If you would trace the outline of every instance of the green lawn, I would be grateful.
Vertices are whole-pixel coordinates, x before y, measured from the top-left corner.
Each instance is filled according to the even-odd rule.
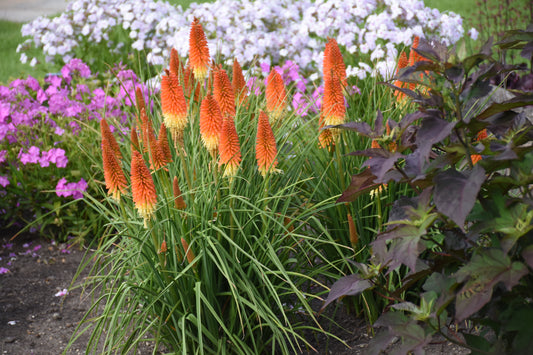
[[[497,30],[507,22],[516,27],[525,27],[527,23],[531,22],[533,7],[528,0],[508,0],[510,7],[508,11],[500,11],[495,4],[506,3],[500,0],[424,0],[427,6],[436,8],[442,11],[452,11],[461,14],[465,19],[465,27],[488,28]],[[0,59],[0,83],[4,84],[15,78],[28,75],[42,77],[46,72],[58,69],[50,66],[46,68],[37,70],[31,67],[27,64],[20,63],[20,56],[16,51],[17,45],[23,41],[20,32],[22,24],[3,20],[0,20],[0,33],[2,40],[0,47],[2,55]],[[186,0],[170,0],[169,2],[176,5],[180,5],[185,9],[194,1]],[[499,19],[494,16],[480,16],[480,13],[497,13],[510,14],[506,17],[502,15]],[[199,0],[200,3],[207,2],[212,2],[212,0]],[[487,32],[484,36],[488,36]]]

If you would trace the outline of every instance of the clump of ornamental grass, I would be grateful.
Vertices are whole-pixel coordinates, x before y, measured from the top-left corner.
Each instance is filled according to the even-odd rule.
[[[91,181],[103,179],[85,166],[79,146],[93,154],[99,152],[98,146],[93,144],[99,135],[98,122],[103,116],[117,123],[105,129],[119,134],[120,122],[126,122],[125,108],[131,105],[130,96],[134,95],[135,87],[141,87],[133,73],[118,68],[115,75],[122,84],[111,87],[99,87],[88,66],[79,59],[73,59],[61,69],[60,73],[48,76],[40,81],[31,77],[14,80],[7,86],[0,87],[0,202],[0,224],[7,226],[12,225],[37,231],[53,238],[66,239],[68,235],[83,237],[99,229],[102,221],[82,200],[84,193],[96,191]]]
[[[265,95],[251,92],[241,102],[244,89],[236,95],[233,90],[240,78],[230,78],[223,66],[211,63],[204,75],[189,56],[189,64],[195,76],[175,75],[178,61],[174,61],[166,75],[172,84],[161,86],[160,106],[156,104],[153,114],[144,109],[142,100],[138,100],[139,116],[131,121],[131,139],[119,140],[106,134],[101,137],[103,167],[108,198],[104,201],[92,199],[93,207],[107,218],[109,227],[114,233],[101,238],[94,259],[92,285],[99,295],[77,332],[93,329],[86,352],[94,352],[102,338],[105,354],[120,348],[122,352],[135,352],[140,342],[152,338],[156,348],[179,353],[294,353],[313,348],[303,333],[308,330],[321,331],[309,303],[313,298],[310,286],[325,288],[319,279],[333,268],[340,272],[341,254],[329,261],[322,253],[325,245],[337,250],[344,248],[333,241],[318,215],[332,205],[332,199],[317,200],[314,189],[306,190],[306,184],[315,177],[302,174],[302,160],[296,157],[308,155],[313,146],[299,139],[305,131],[316,133],[316,126],[285,110],[273,121],[266,109]],[[195,42],[196,58],[210,58],[207,46]],[[184,92],[185,98],[171,104],[164,104],[176,92]],[[184,110],[187,116],[178,118],[183,125],[172,125],[175,114]],[[195,33],[190,41],[203,37]],[[167,129],[160,129],[162,121]],[[233,69],[233,76],[240,74]]]

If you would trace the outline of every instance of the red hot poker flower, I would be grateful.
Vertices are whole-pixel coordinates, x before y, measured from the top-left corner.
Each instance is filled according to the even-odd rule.
[[[217,102],[211,94],[207,94],[203,100],[200,109],[200,131],[202,139],[204,145],[210,153],[215,158],[219,143],[220,132],[222,127],[223,119],[221,111]]]
[[[119,162],[117,158],[110,145],[109,140],[103,139],[102,144],[102,150],[103,164],[104,176],[108,192],[112,197],[114,199],[118,201],[120,200],[120,196],[124,193],[126,189],[127,183],[126,179]]]
[[[325,126],[342,124],[345,120],[345,116],[346,108],[345,108],[343,92],[340,79],[336,77],[326,77],[324,88],[324,92],[322,110],[323,122]],[[336,129],[332,129],[331,132],[334,140],[336,141],[340,132]]]
[[[164,162],[163,166],[172,161],[172,155],[171,153],[167,135],[167,130],[166,126],[162,121],[160,128],[159,135],[157,140],[157,144],[163,156],[162,157],[163,160]]]
[[[323,65],[324,78],[335,76],[340,79],[342,86],[345,87],[347,86],[347,81],[346,68],[337,41],[333,38],[328,37],[328,41],[325,47]]]
[[[281,118],[287,105],[286,100],[286,90],[281,75],[273,68],[270,73],[267,79],[266,94],[266,108],[273,123],[278,122]]]
[[[227,176],[231,178],[235,176],[240,165],[241,159],[240,145],[238,136],[233,119],[229,118],[224,118],[221,130],[219,147],[220,155],[219,166],[225,165],[223,176]]]
[[[143,217],[145,228],[147,225],[147,221],[151,219],[155,211],[155,207],[157,202],[157,198],[155,186],[149,170],[144,162],[142,155],[138,151],[133,151],[131,166],[131,172],[132,194],[134,204],[140,216]]]
[[[276,171],[277,159],[276,161],[277,150],[275,138],[267,116],[262,110],[259,115],[258,122],[256,140],[256,157],[259,170],[263,177],[265,177],[267,173]]]
[[[111,131],[109,126],[105,118],[102,118],[100,122],[101,133],[102,141],[102,146],[104,143],[104,141],[108,141],[109,146],[113,153],[114,153],[118,160],[122,159],[122,154],[121,156],[120,148],[114,136]]]
[[[196,78],[202,82],[207,77],[210,61],[210,55],[206,37],[201,24],[197,18],[195,18],[191,25],[189,40],[189,62]]]
[[[227,74],[225,70],[220,67],[215,68],[214,75],[213,89],[214,97],[217,101],[219,105],[223,117],[228,117],[226,116],[234,117],[236,112],[235,109],[235,99],[233,89],[231,83]]]
[[[182,64],[179,58],[179,56],[176,49],[172,47],[170,55],[169,67],[170,73],[171,73],[175,74],[179,79],[182,74],[183,76],[184,69]]]
[[[182,210],[186,208],[186,204],[183,198],[181,191],[179,187],[179,182],[177,176],[174,176],[173,183],[173,193],[175,201],[175,206],[177,209]]]
[[[243,75],[241,66],[240,65],[236,58],[234,60],[233,67],[232,86],[234,94],[238,100],[238,103],[241,104],[246,98],[247,91],[246,82]]]
[[[180,86],[178,77],[174,73],[167,72],[167,75],[162,75],[161,86],[161,106],[165,124],[170,130],[174,140],[178,140],[183,134],[183,132],[188,122],[187,104],[185,98],[182,87]]]

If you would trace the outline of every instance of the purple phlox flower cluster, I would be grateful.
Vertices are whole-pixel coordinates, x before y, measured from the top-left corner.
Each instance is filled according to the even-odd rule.
[[[39,163],[41,167],[48,167],[51,163],[55,164],[59,168],[64,168],[67,166],[68,160],[66,153],[63,149],[59,148],[52,148],[48,151],[43,151],[41,152],[39,148],[35,146],[31,146],[27,153],[23,153],[22,147],[20,150],[19,155],[20,162],[25,165],[29,163]]]
[[[67,83],[70,83],[73,75],[78,75],[83,78],[87,78],[91,76],[91,72],[89,67],[82,60],[77,58],[72,58],[61,70],[62,76]]]
[[[12,249],[13,245],[13,243],[4,243],[2,246],[3,249],[10,249],[8,250]]]
[[[88,185],[86,181],[82,178],[78,182],[74,182],[68,183],[66,178],[61,178],[58,182],[55,189],[57,196],[67,197],[71,196],[75,199],[79,199],[83,198],[83,192],[86,191]]]
[[[0,274],[6,274],[10,272],[10,270],[4,267],[0,267]]]

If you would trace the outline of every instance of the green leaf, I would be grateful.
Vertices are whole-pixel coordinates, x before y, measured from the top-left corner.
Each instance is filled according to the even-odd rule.
[[[467,344],[472,347],[484,352],[489,352],[491,348],[491,345],[489,341],[482,336],[466,333],[463,334]],[[478,351],[473,351],[472,350],[471,355],[481,355],[482,353]]]
[[[460,229],[464,231],[464,222],[475,204],[480,187],[485,180],[485,171],[478,163],[473,169],[469,175],[454,169],[449,169],[436,175],[435,180],[435,190],[434,199],[437,209],[442,213],[454,221]]]

